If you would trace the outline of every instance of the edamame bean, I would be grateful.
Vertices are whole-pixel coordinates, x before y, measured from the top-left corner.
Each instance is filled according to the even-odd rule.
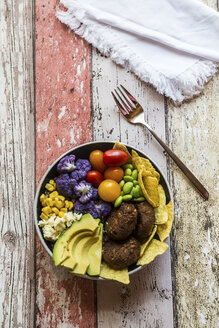
[[[138,173],[137,169],[136,168],[135,170],[133,170],[131,175],[135,181],[136,179],[137,181]]]
[[[133,201],[138,202],[146,201],[145,200],[145,198],[143,197],[139,197],[137,198],[133,198]],[[124,196],[123,195],[123,197],[124,197]]]
[[[124,191],[122,190],[120,194],[122,197],[124,195]]]
[[[128,169],[125,169],[124,175],[127,176],[131,176],[132,174],[132,170],[130,168],[126,168]]]
[[[132,199],[132,195],[124,195],[122,198],[123,201],[128,201]]]
[[[133,197],[136,198],[140,197],[141,196],[140,193],[140,186],[138,185],[134,187],[133,188]]]
[[[126,164],[121,167],[124,169],[124,170],[129,168],[129,169],[133,170],[134,168],[132,164]]]
[[[126,182],[123,187],[123,190],[124,194],[129,194],[131,191],[133,187],[133,183],[131,182]]]
[[[134,180],[133,183],[134,186],[139,185],[138,181],[136,180]]]
[[[114,207],[119,207],[121,204],[123,200],[123,198],[124,197],[120,196],[115,200],[114,205]]]
[[[134,179],[130,176],[125,176],[122,178],[126,181],[124,182],[132,182],[133,180]]]
[[[124,179],[123,181],[122,179],[119,183],[120,188],[122,189],[125,183]]]

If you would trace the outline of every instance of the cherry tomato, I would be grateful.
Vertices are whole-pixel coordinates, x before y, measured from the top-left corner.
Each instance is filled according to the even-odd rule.
[[[90,153],[89,160],[91,164],[94,169],[103,173],[105,171],[106,167],[103,161],[103,152],[100,150],[95,150]]]
[[[111,149],[106,151],[103,153],[103,161],[106,166],[112,167],[116,167],[120,166],[124,164],[128,161],[128,154],[125,152],[121,150],[115,149]]]
[[[124,172],[122,168],[120,167],[108,167],[104,172],[104,178],[107,179],[111,179],[117,181],[115,182],[120,182],[122,179],[124,175]]]
[[[98,187],[103,180],[103,175],[98,171],[96,171],[92,170],[94,171],[89,171],[87,174],[86,178],[87,182],[91,183],[94,187]]]
[[[99,186],[98,189],[98,193],[101,199],[107,202],[111,202],[115,201],[115,199],[119,197],[121,190],[119,185],[116,181],[109,179],[105,179],[107,180],[102,181]]]

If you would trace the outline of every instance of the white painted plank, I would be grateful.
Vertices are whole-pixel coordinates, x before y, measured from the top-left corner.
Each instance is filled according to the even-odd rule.
[[[93,79],[92,83],[93,97],[93,136],[94,140],[118,140],[138,148],[143,151],[156,161],[166,174],[166,161],[161,149],[144,128],[131,125],[125,121],[118,112],[110,92],[120,83],[122,84],[138,99],[145,109],[145,113],[147,120],[159,135],[165,140],[165,118],[164,101],[163,97],[159,95],[150,87],[143,84],[130,73],[112,63],[110,59],[107,59],[101,56],[93,49],[92,64],[92,69]],[[140,272],[132,276],[130,285],[123,286],[115,282],[97,282],[97,315],[98,327],[110,328],[111,327],[166,327],[170,328],[173,326],[172,295],[170,252],[168,251]]]
[[[33,53],[32,49],[33,45],[32,12],[32,2],[26,0],[22,1],[0,1],[0,80],[1,84],[0,91],[0,182],[0,220],[1,232],[0,265],[1,278],[0,283],[0,327],[34,327],[34,308],[35,292],[34,269],[34,240],[33,213],[32,208],[34,192],[34,128],[33,87],[33,67],[32,63]]]

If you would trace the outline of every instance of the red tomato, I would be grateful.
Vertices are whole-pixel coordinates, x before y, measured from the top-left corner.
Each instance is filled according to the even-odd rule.
[[[128,161],[128,154],[124,151],[115,149],[111,149],[106,151],[103,153],[103,161],[106,166],[112,167],[116,167],[120,166],[124,164]]]
[[[113,180],[107,179],[103,181],[102,181],[98,188],[98,193],[101,199],[107,202],[112,202],[116,200],[119,196],[121,191],[119,184],[115,181]]]
[[[98,187],[103,180],[103,176],[100,172],[96,171],[89,171],[87,174],[86,178],[87,182],[91,183],[94,187]]]
[[[98,171],[103,172],[106,168],[105,164],[103,162],[103,152],[100,150],[95,150],[90,153],[89,160],[93,168]]]
[[[120,182],[122,179],[124,175],[124,172],[122,168],[120,167],[108,167],[104,172],[104,178],[107,179],[111,179],[117,181],[115,182]]]

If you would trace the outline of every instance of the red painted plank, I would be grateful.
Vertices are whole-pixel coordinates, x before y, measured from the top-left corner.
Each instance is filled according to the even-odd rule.
[[[90,96],[90,50],[88,45],[81,39],[71,32],[54,17],[57,9],[57,0],[36,0],[36,41],[35,46],[36,94],[36,181],[38,182],[49,165],[65,151],[81,143],[90,141],[92,136],[91,125]],[[74,277],[64,270],[55,268],[50,258],[44,250],[37,237],[37,259],[36,263],[37,295],[37,327],[94,327],[95,323],[94,288],[92,281]]]

